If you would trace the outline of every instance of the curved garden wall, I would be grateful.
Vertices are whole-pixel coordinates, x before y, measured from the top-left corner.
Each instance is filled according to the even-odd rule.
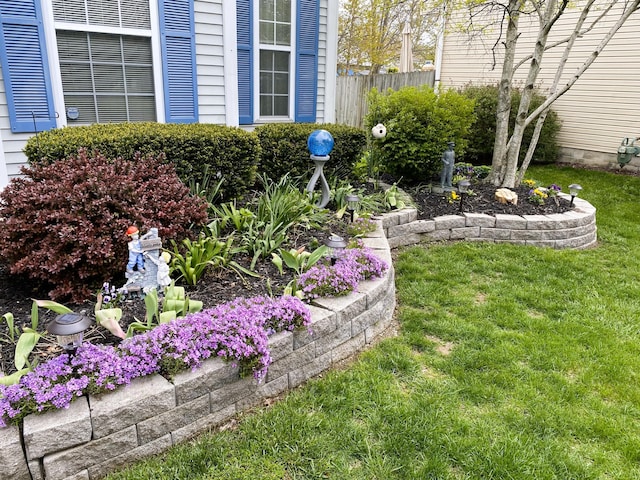
[[[73,480],[101,478],[110,471],[147,456],[159,453],[184,440],[228,420],[238,413],[261,404],[265,398],[273,397],[296,387],[370,344],[390,325],[395,307],[395,285],[390,250],[382,229],[382,222],[378,222],[378,230],[362,240],[381,258],[390,265],[383,278],[361,282],[356,292],[344,297],[323,298],[312,301],[310,308],[312,315],[311,334],[305,329],[274,334],[269,341],[270,353],[273,361],[263,382],[258,384],[253,377],[240,378],[236,367],[217,358],[207,360],[199,369],[178,374],[170,381],[158,374],[136,379],[129,385],[111,392],[77,398],[68,408],[25,417],[22,428],[8,427],[0,430],[0,478],[20,480]]]
[[[547,215],[510,215],[502,214],[492,215],[469,213],[442,216],[429,220],[418,220],[416,209],[406,209],[386,215],[383,219],[383,228],[391,248],[418,243],[422,241],[453,240],[481,241],[530,245],[560,249],[570,248],[575,249],[592,247],[597,242],[596,209],[586,201],[576,197],[573,209],[564,213]]]
[[[596,243],[595,208],[584,200],[576,199],[574,210],[561,214],[534,216],[464,214],[439,217],[432,220],[417,220],[416,209],[406,209],[384,215],[378,223],[378,230],[364,239],[364,243],[391,266],[382,279],[361,282],[357,292],[344,297],[316,299],[311,305],[313,335],[304,330],[278,333],[270,338],[269,345],[273,360],[265,380],[259,384],[252,377],[240,379],[237,368],[219,359],[209,359],[197,370],[180,373],[171,381],[157,375],[136,379],[129,385],[113,392],[82,397],[73,402],[69,408],[26,417],[21,428],[9,427],[0,430],[0,477],[21,480],[73,480],[101,478],[110,471],[147,456],[159,453],[196,434],[223,423],[238,413],[261,404],[265,398],[273,397],[298,386],[373,342],[390,324],[395,306],[395,284],[390,248],[431,240],[463,239],[476,241],[505,242],[559,248],[586,248]]]

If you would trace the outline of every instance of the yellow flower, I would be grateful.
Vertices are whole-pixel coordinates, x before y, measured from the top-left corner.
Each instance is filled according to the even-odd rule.
[[[538,188],[537,187],[534,191],[534,194],[542,198],[547,198],[548,195],[544,192]]]

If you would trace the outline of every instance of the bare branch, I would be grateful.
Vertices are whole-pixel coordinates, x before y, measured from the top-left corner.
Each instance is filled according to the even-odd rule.
[[[596,48],[589,56],[582,65],[571,78],[562,88],[548,96],[546,100],[528,116],[525,122],[525,126],[529,125],[534,119],[551,106],[551,104],[570,89],[577,81],[580,77],[593,63],[615,34],[625,22],[632,13],[640,8],[640,0],[627,1],[625,9],[621,16],[611,28]]]

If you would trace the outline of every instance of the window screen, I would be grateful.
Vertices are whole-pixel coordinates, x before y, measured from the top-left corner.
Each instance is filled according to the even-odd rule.
[[[150,29],[149,0],[53,0],[53,10],[55,22],[63,22],[127,28]]]
[[[69,124],[104,123],[130,121],[156,121],[151,42],[147,37],[126,36],[59,30],[57,34],[57,39],[65,105],[68,111],[77,112],[77,119],[72,115],[68,115]]]
[[[289,116],[289,52],[278,51],[260,50],[260,116]]]

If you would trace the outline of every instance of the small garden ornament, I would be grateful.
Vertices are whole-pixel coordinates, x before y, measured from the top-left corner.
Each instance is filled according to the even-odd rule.
[[[169,276],[170,269],[169,264],[171,256],[168,252],[164,252],[156,259],[151,254],[150,256],[148,252],[144,252],[144,256],[151,261],[157,266],[157,282],[158,288],[161,293],[165,288],[171,284],[171,280]]]
[[[137,227],[133,226],[128,228],[127,235],[131,237],[128,245],[129,251],[129,258],[126,269],[125,276],[127,280],[126,284],[118,291],[123,294],[137,294],[142,295],[152,289],[162,289],[171,283],[168,277],[169,268],[166,261],[160,259],[160,253],[162,249],[162,242],[158,235],[158,228],[150,228],[148,232],[140,236]],[[150,260],[149,264],[145,265],[145,259]]]
[[[443,152],[442,159],[443,167],[441,173],[441,188],[452,188],[452,179],[455,161],[454,142],[448,142],[448,148]]]
[[[140,241],[139,231],[137,227],[131,225],[127,230],[126,235],[132,239],[128,243],[128,247],[129,253],[128,262],[126,266],[126,270],[127,278],[134,273],[134,266],[140,274],[145,272],[144,265],[144,259],[142,247]],[[146,238],[144,235],[142,238]]]

